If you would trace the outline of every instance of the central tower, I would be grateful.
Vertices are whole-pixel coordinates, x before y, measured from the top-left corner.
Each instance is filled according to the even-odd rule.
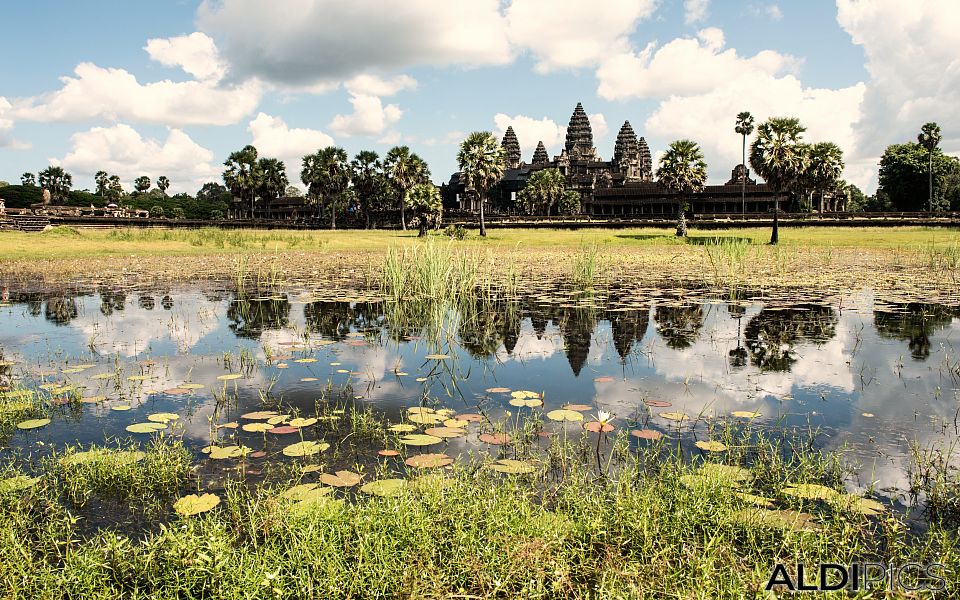
[[[565,150],[570,160],[596,160],[596,151],[593,145],[593,136],[589,119],[580,102],[578,102],[571,117],[566,131]]]

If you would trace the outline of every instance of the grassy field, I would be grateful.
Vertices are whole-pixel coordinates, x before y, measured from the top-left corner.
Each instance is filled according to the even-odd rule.
[[[72,283],[92,285],[105,283],[123,285],[166,284],[183,281],[252,279],[297,285],[346,287],[377,285],[389,253],[439,244],[449,252],[481,261],[480,268],[495,280],[507,271],[525,281],[589,276],[608,281],[632,281],[642,284],[705,285],[722,287],[852,289],[863,286],[879,289],[912,289],[919,286],[924,294],[956,288],[960,267],[960,231],[940,228],[782,228],[780,246],[769,246],[767,229],[738,229],[693,233],[685,240],[674,237],[670,230],[646,229],[531,230],[495,228],[485,240],[472,232],[459,242],[438,234],[420,240],[413,231],[349,231],[163,230],[149,229],[89,230],[58,228],[39,234],[0,232],[0,284],[33,287]]]

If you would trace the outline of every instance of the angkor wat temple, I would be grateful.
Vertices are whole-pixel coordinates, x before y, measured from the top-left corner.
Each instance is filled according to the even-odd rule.
[[[651,152],[644,138],[636,135],[629,121],[625,121],[617,136],[611,161],[602,160],[593,143],[593,135],[589,118],[579,102],[569,120],[564,147],[559,155],[550,160],[543,142],[539,141],[530,163],[523,162],[518,139],[512,127],[508,127],[501,143],[506,153],[506,168],[502,179],[490,192],[486,211],[507,213],[516,211],[516,194],[524,188],[531,174],[539,169],[556,168],[565,176],[567,188],[577,192],[581,199],[581,213],[591,215],[659,216],[675,215],[677,207],[676,195],[655,183]],[[772,210],[774,199],[772,191],[765,185],[750,178],[748,169],[738,164],[732,171],[730,180],[722,185],[707,185],[702,192],[688,196],[687,201],[694,214],[715,213],[763,213]],[[442,188],[445,209],[479,211],[479,197],[460,182],[460,174],[456,172]],[[745,178],[745,207],[741,197],[741,184]]]

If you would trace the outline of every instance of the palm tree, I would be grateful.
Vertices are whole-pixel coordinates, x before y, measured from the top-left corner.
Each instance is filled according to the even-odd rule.
[[[273,199],[281,197],[289,183],[286,173],[284,162],[275,158],[260,158],[257,164],[258,168],[258,176],[256,184],[257,195],[262,199]]]
[[[457,158],[463,182],[468,189],[473,188],[480,197],[480,236],[486,236],[484,213],[484,202],[486,193],[502,177],[505,166],[505,150],[491,133],[486,131],[472,133],[461,143]]]
[[[137,177],[134,181],[134,187],[136,192],[143,193],[149,190],[151,185],[151,181],[149,177],[145,175]]]
[[[109,199],[115,202],[119,201],[123,197],[125,193],[123,189],[120,177],[116,175],[109,176],[108,195]]]
[[[26,172],[21,175],[21,184],[24,186],[36,186],[36,179],[34,174],[30,172]]]
[[[757,128],[757,137],[751,146],[750,163],[754,171],[764,179],[774,192],[774,214],[771,244],[777,244],[779,240],[778,223],[779,199],[784,190],[789,189],[804,172],[807,156],[802,147],[802,134],[805,130],[797,118],[772,117]]]
[[[523,206],[529,214],[545,213],[548,217],[554,205],[559,204],[562,197],[565,192],[565,179],[558,169],[552,168],[535,171],[529,178],[526,186],[518,195]]]
[[[928,192],[929,196],[928,203],[928,211],[933,212],[933,190],[932,167],[932,158],[934,151],[938,148],[939,144],[942,139],[941,128],[934,122],[928,122],[922,126],[921,132],[918,136],[918,143],[928,151]]]
[[[837,189],[844,167],[843,152],[836,144],[829,142],[820,142],[811,146],[809,152],[809,161],[808,170],[813,187],[820,195],[819,211],[822,215],[824,209],[824,197],[826,189]]]
[[[426,237],[428,226],[439,227],[442,214],[442,201],[437,187],[431,183],[418,183],[411,188],[406,196],[405,201],[413,213],[419,232],[417,237]]]
[[[687,228],[684,212],[686,203],[685,199],[687,194],[701,191],[706,181],[706,165],[702,151],[696,142],[686,139],[681,139],[671,143],[661,159],[657,172],[658,185],[678,194],[677,210],[678,218],[676,236],[687,237]]]
[[[159,176],[156,182],[156,187],[166,196],[166,191],[170,185],[170,180],[165,176]]]
[[[370,230],[370,215],[374,198],[378,195],[381,171],[383,166],[379,159],[379,155],[373,151],[365,150],[358,153],[350,163],[354,186],[356,190],[360,207],[365,219],[365,228]]]
[[[336,213],[340,205],[346,198],[351,174],[346,151],[339,147],[329,146],[303,158],[301,179],[308,189],[308,195],[318,204],[318,210],[324,203],[331,210],[331,229],[336,229]]]
[[[60,200],[65,199],[72,186],[72,176],[59,166],[51,166],[38,173],[38,180],[41,188],[49,191],[52,200]]]
[[[745,111],[738,113],[736,120],[735,132],[742,135],[742,165],[744,170],[741,182],[742,208],[742,213],[745,213],[745,187],[747,175],[746,170],[746,137],[754,132],[754,118],[750,112]]]
[[[225,184],[234,196],[244,200],[249,198],[250,206],[250,218],[253,218],[255,195],[256,188],[259,177],[257,161],[258,153],[253,145],[248,145],[239,151],[232,152],[224,163],[227,168],[222,175]]]
[[[108,196],[109,188],[109,176],[107,172],[100,170],[95,175],[96,193],[102,197]]]
[[[411,152],[407,146],[397,146],[389,150],[384,159],[384,169],[393,184],[400,193],[399,203],[401,212],[401,221],[402,229],[406,231],[405,206],[405,199],[407,191],[415,184],[429,181],[429,170],[425,162],[417,155]]]

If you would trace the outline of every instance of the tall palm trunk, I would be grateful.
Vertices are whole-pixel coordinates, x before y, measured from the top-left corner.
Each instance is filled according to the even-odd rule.
[[[932,149],[928,154],[928,211],[931,212],[933,211],[932,206],[933,197],[932,174]]]
[[[484,207],[483,194],[479,194],[480,200],[480,231],[479,235],[482,237],[486,236],[485,220],[484,213]]]
[[[405,218],[405,207],[406,189],[402,189],[402,194],[400,199],[401,219],[402,230],[406,232],[407,228]]]
[[[777,245],[779,240],[778,222],[779,204],[779,192],[775,193],[774,211],[773,226],[770,244],[773,245]]]
[[[742,139],[742,163],[741,163],[744,168],[743,176],[741,182],[742,210],[742,214],[745,214],[745,184],[747,176],[746,166],[745,149],[745,142],[746,134],[743,134]]]
[[[687,223],[686,221],[684,209],[684,203],[682,198],[677,207],[678,211],[678,217],[676,229],[676,236],[681,237],[687,237],[688,233]]]

